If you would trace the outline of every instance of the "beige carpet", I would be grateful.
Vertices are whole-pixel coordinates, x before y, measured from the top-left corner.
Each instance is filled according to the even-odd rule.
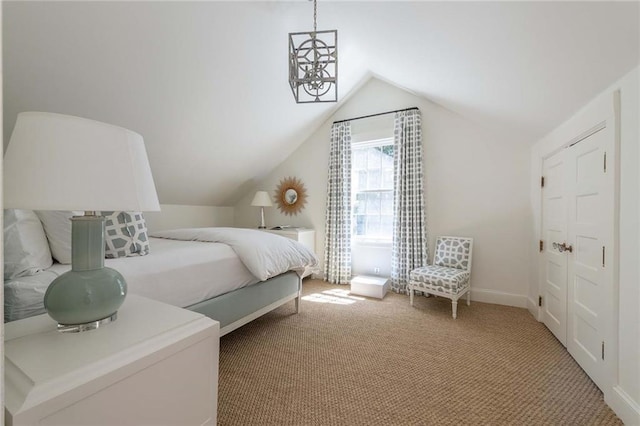
[[[295,315],[293,301],[220,339],[219,420],[220,425],[571,425],[614,425],[622,423],[604,402],[602,394],[548,330],[523,309],[474,302],[470,307],[460,302],[457,321],[452,319],[449,299],[418,297],[414,308],[410,307],[407,296],[389,293],[384,300],[368,299],[348,295],[349,286],[334,286],[315,279],[303,284],[304,298],[301,314]]]

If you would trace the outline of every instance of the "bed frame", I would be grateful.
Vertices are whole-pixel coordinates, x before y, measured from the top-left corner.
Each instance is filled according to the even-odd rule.
[[[262,282],[239,289],[187,307],[187,309],[200,313],[220,322],[220,337],[294,299],[296,306],[296,313],[299,313],[302,282],[302,278],[293,272],[288,272]],[[145,218],[149,231],[156,231],[186,227],[207,227],[234,226],[233,207],[211,207],[180,205],[170,205],[162,204],[160,213],[145,212]]]
[[[296,273],[291,271],[250,286],[244,287],[208,300],[187,307],[185,308],[205,315],[220,322],[220,337],[261,316],[292,300],[295,300],[296,313],[299,313],[302,284],[302,278]]]

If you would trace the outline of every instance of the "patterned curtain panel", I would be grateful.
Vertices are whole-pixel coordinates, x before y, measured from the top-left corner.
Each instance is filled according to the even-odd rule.
[[[333,123],[331,134],[331,138],[329,162],[325,234],[324,268],[325,279],[331,283],[338,284],[349,284],[351,277],[351,141],[351,127],[349,122]]]
[[[428,255],[423,179],[421,116],[419,110],[411,110],[396,113],[394,129],[394,206],[391,281],[392,290],[399,293],[405,293],[410,271],[416,268],[427,265]]]

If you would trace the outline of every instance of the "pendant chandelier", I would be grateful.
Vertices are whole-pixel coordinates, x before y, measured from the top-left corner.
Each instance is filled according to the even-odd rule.
[[[296,103],[337,102],[337,73],[338,69],[337,54],[337,30],[316,31],[317,8],[316,0],[313,0],[314,8],[314,24],[312,32],[289,33],[289,81]]]

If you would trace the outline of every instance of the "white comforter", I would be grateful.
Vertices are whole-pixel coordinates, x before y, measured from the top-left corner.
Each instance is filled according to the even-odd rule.
[[[256,230],[237,228],[187,228],[152,233],[153,237],[187,241],[217,242],[229,245],[235,252],[243,263],[255,277],[262,281],[291,270],[302,275],[307,267],[315,267],[318,262],[314,254],[307,248],[298,242],[281,236]]]

